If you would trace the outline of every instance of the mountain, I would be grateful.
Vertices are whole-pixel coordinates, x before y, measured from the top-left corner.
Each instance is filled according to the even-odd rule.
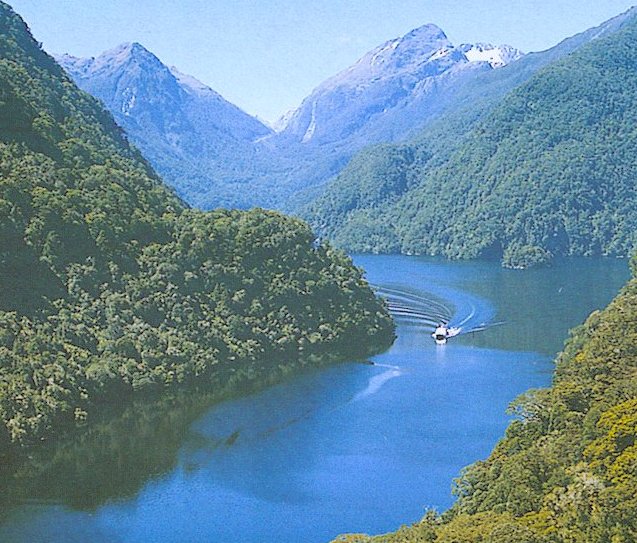
[[[491,44],[483,43],[475,44],[462,44],[459,48],[470,62],[476,62],[480,61],[487,62],[494,68],[498,68],[503,67],[522,57],[524,55],[517,49],[507,45],[496,47]]]
[[[298,109],[290,113],[280,122],[277,134],[271,138],[282,154],[294,156],[301,165],[290,177],[289,184],[295,188],[293,201],[287,203],[287,209],[297,210],[305,203],[314,199],[327,181],[339,173],[355,153],[372,144],[406,140],[440,117],[455,105],[455,97],[479,78],[495,71],[502,66],[523,57],[521,52],[509,46],[471,45],[454,46],[439,27],[429,24],[383,44],[365,55],[351,67],[324,82],[306,98]]]
[[[57,57],[58,62],[65,68],[79,87],[100,99],[144,155],[178,193],[193,204],[200,204],[200,193],[208,194],[210,187],[215,187],[215,205],[237,204],[235,189],[225,191],[227,181],[241,183],[246,177],[252,179],[251,171],[259,166],[260,158],[253,142],[270,134],[271,129],[227,101],[217,93],[194,78],[166,66],[154,55],[138,43],[126,43],[93,58],[84,59],[66,55]]]
[[[365,226],[367,209],[387,206],[407,190],[407,184],[387,192],[379,185],[368,195],[359,186],[357,167],[369,157],[389,163],[386,157],[377,156],[390,151],[386,146],[364,153],[345,169],[352,157],[371,144],[411,141],[422,150],[411,153],[420,160],[410,171],[409,191],[419,183],[415,169],[430,169],[448,159],[466,137],[514,89],[523,84],[543,68],[586,45],[620,29],[633,15],[629,12],[569,39],[546,51],[524,55],[512,47],[479,43],[454,46],[438,26],[426,25],[375,48],[349,68],[324,82],[273,131],[226,102],[205,85],[162,64],[156,57],[138,45],[124,45],[95,59],[60,58],[80,85],[103,101],[149,160],[191,205],[203,208],[220,206],[246,208],[254,205],[296,212],[310,219],[323,235],[360,250],[422,251],[427,249],[410,244],[403,247],[402,234],[375,223],[373,236],[362,245],[350,243],[352,236],[366,238],[370,230]],[[340,201],[343,192],[349,192],[362,201]],[[327,188],[329,180],[343,174]],[[433,159],[425,165],[422,161],[425,156]],[[357,234],[363,224],[364,235]]]
[[[342,169],[354,153],[370,143],[401,140],[443,112],[451,96],[481,74],[521,57],[520,52],[508,46],[496,47],[484,44],[454,47],[437,26],[427,25],[372,50],[353,66],[319,86],[287,120],[280,123],[277,133],[224,100],[219,95],[196,80],[162,64],[154,55],[138,44],[124,44],[95,58],[82,59],[64,55],[57,58],[80,87],[100,99],[160,173],[190,204],[205,208],[218,206],[239,207],[261,206],[291,210],[311,198],[317,189]]]
[[[152,124],[147,125],[157,130],[174,128],[176,137],[181,136],[179,120],[194,123],[194,129],[209,128],[237,139],[244,138],[251,141],[270,133],[270,129],[224,99],[217,93],[191,76],[180,73],[176,68],[168,68],[154,55],[138,43],[125,43],[95,58],[83,59],[64,54],[56,59],[67,71],[77,81],[91,94],[99,94],[105,105],[116,114],[116,120],[147,118]],[[204,118],[194,117],[197,112]]]
[[[495,66],[502,66],[523,56],[520,52],[508,46],[499,47],[465,45],[455,48],[442,30],[435,25],[429,24],[412,31],[404,36],[387,42],[366,54],[354,65],[326,81],[316,88],[290,116],[279,137],[313,145],[346,145],[343,141],[375,143],[379,141],[393,141],[403,138],[438,112],[444,95],[465,84],[475,77],[477,73],[492,71]]]
[[[390,345],[394,327],[384,307],[345,255],[320,244],[303,221],[263,210],[202,212],[191,210],[166,187],[137,149],[131,146],[112,117],[94,98],[77,88],[62,69],[33,39],[24,21],[5,3],[0,4],[0,457],[100,418],[110,408],[179,388],[197,387],[216,395],[248,382],[270,382],[293,368],[342,358],[353,359]],[[130,95],[121,115],[143,107]],[[129,49],[120,52],[135,67],[143,62]],[[164,71],[156,77],[173,81]],[[179,98],[182,85],[172,88]]]
[[[501,257],[506,265],[519,268],[563,254],[627,256],[636,246],[635,194],[631,184],[636,174],[632,157],[637,148],[631,132],[637,103],[636,78],[630,67],[635,60],[636,9],[540,54],[529,55],[479,81],[466,95],[499,82],[499,90],[487,98],[473,100],[473,107],[457,107],[440,123],[429,126],[412,145],[374,147],[358,155],[306,213],[322,235],[353,251],[403,252],[421,254],[439,254],[454,258]],[[511,91],[510,84],[527,79]],[[503,86],[511,92],[501,97]]]

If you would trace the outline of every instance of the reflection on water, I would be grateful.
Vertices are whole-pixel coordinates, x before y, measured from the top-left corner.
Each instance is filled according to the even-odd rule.
[[[629,269],[627,260],[604,258],[588,259],[584,258],[559,259],[550,267],[527,270],[521,273],[517,270],[493,269],[486,263],[467,262],[458,264],[470,271],[456,285],[486,299],[496,301],[499,316],[506,322],[501,326],[493,327],[470,338],[471,344],[482,347],[491,346],[508,350],[536,351],[553,356],[562,349],[568,330],[584,321],[593,309],[604,308],[629,278]],[[481,280],[487,274],[491,280]]]
[[[371,377],[367,386],[364,390],[356,394],[353,401],[357,401],[362,399],[379,391],[382,386],[388,381],[403,374],[403,372],[400,368],[395,367],[378,375]]]
[[[276,542],[323,541],[349,531],[383,532],[419,518],[425,507],[447,508],[452,502],[450,483],[464,465],[487,455],[507,424],[505,406],[521,391],[550,383],[551,358],[561,345],[568,328],[580,322],[590,310],[605,305],[628,276],[626,264],[615,261],[571,261],[548,270],[509,272],[489,263],[450,263],[428,259],[366,256],[355,259],[368,270],[370,281],[394,297],[393,310],[401,313],[396,344],[369,364],[342,364],[305,373],[273,387],[210,407],[211,395],[189,394],[134,408],[78,438],[37,454],[6,475],[2,488],[4,511],[0,520],[0,541],[30,542],[174,542],[191,541]],[[505,325],[453,339],[444,347],[435,346],[425,325],[438,319],[469,325],[506,321]]]
[[[134,405],[121,414],[108,421],[94,426],[84,434],[35,452],[17,466],[5,466],[2,474],[2,491],[0,502],[5,508],[11,503],[60,503],[75,509],[93,510],[109,500],[134,496],[149,479],[159,476],[174,468],[180,446],[191,446],[194,436],[189,433],[188,426],[211,402],[210,396],[201,393],[170,397],[151,403]]]
[[[193,390],[186,392],[174,393],[152,401],[138,402],[102,422],[95,424],[73,436],[33,451],[27,457],[13,463],[0,466],[0,520],[17,504],[60,504],[73,509],[91,511],[108,502],[133,497],[150,480],[168,473],[177,466],[180,450],[187,452],[204,451],[211,452],[220,447],[230,447],[240,438],[240,430],[229,430],[217,436],[207,436],[199,432],[192,424],[224,395],[229,395],[228,391],[205,392]],[[254,391],[255,386],[245,386],[233,394],[244,396]],[[277,431],[274,426],[264,432]],[[311,373],[320,370],[307,370]]]

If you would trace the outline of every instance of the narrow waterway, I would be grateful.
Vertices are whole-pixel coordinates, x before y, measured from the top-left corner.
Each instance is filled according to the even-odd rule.
[[[571,327],[580,323],[591,310],[605,306],[629,276],[626,261],[570,259],[543,270],[507,271],[492,263],[458,263],[404,256],[360,256],[355,259],[381,294],[387,297],[398,322],[398,339],[389,351],[372,359],[372,364],[348,363],[306,373],[264,391],[207,408],[195,421],[179,427],[178,404],[170,405],[171,426],[152,425],[150,415],[142,436],[145,446],[130,452],[139,420],[111,433],[108,452],[69,447],[59,461],[36,477],[16,476],[20,499],[7,505],[0,516],[0,541],[14,542],[255,542],[324,542],[343,532],[380,533],[419,519],[427,507],[443,510],[452,504],[451,483],[465,465],[487,456],[507,425],[506,407],[521,391],[550,385],[553,359]],[[440,320],[462,328],[462,334],[444,346],[436,346],[428,334]]]

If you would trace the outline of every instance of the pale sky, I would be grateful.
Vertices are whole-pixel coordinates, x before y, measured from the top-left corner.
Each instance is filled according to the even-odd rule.
[[[139,42],[158,56],[162,61],[196,77],[249,113],[271,122],[298,104],[323,80],[352,64],[367,51],[388,40],[402,35],[426,23],[434,23],[441,27],[454,44],[480,41],[498,44],[507,43],[528,52],[549,48],[568,36],[581,32],[629,9],[634,0],[179,0],[8,0],[14,9],[27,21],[35,36],[50,53],[68,53],[78,56],[94,56],[123,42]]]

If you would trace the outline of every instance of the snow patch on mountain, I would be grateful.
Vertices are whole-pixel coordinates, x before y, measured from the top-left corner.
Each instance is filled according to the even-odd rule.
[[[454,49],[452,48],[442,48],[434,53],[428,60],[430,61],[434,61],[444,57],[448,55],[454,51]]]
[[[494,68],[499,68],[507,65],[523,56],[523,52],[509,45],[504,45],[496,46],[486,43],[478,43],[474,44],[463,44],[458,47],[470,62],[488,62]]]
[[[400,43],[400,39],[394,39],[396,40],[389,41],[374,53],[373,53],[369,63],[372,67],[377,65],[384,55],[393,51],[398,47]]]
[[[309,125],[302,139],[302,143],[307,143],[313,136],[316,129],[316,112],[317,102],[315,101],[312,105],[311,117]]]
[[[122,102],[121,111],[125,116],[130,116],[133,109],[136,103],[137,97],[135,89],[130,88],[126,88],[123,92],[124,99]]]

